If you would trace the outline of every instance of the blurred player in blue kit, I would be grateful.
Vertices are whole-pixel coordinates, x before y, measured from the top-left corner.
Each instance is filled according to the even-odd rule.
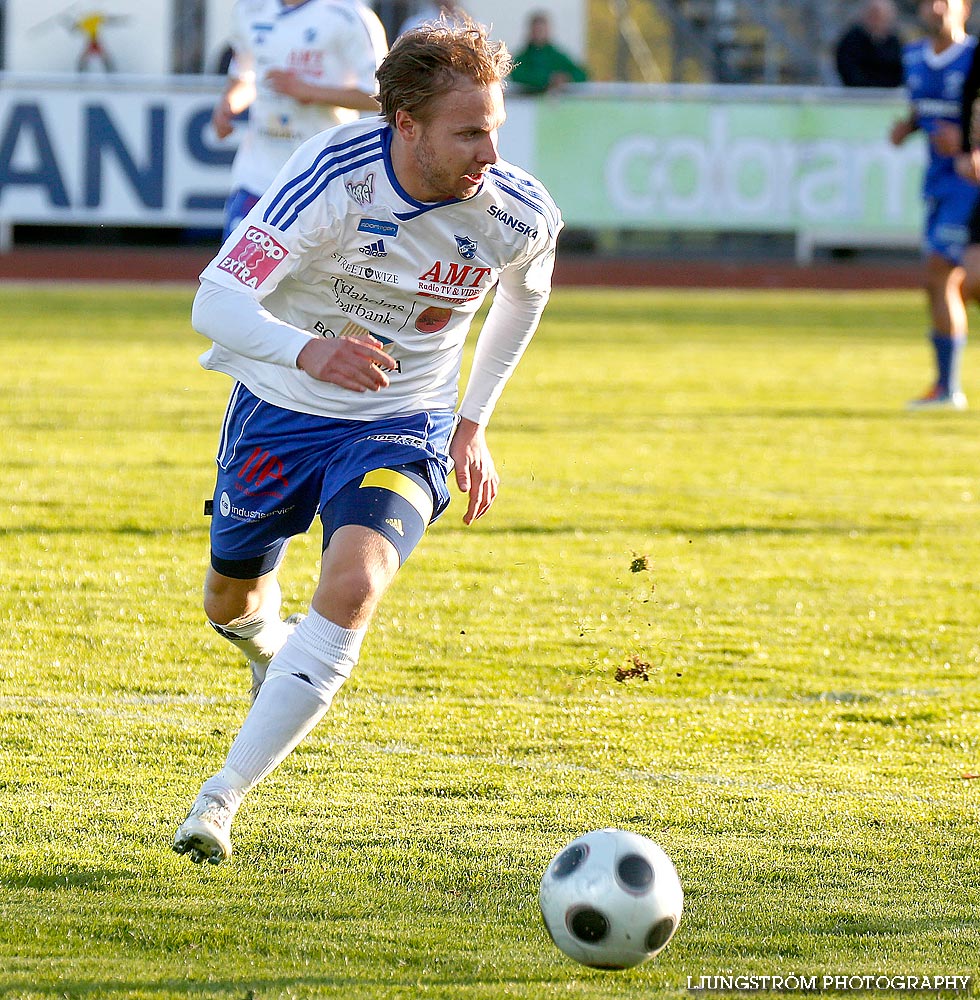
[[[322,130],[357,119],[360,112],[377,113],[375,73],[388,48],[384,28],[375,13],[357,0],[237,0],[233,12],[233,26],[230,42],[233,53],[225,92],[212,114],[212,125],[219,139],[232,134],[234,118],[249,108],[248,124],[233,162],[230,194],[226,204],[224,238],[234,229],[299,145]]]
[[[927,37],[906,47],[903,57],[905,82],[911,106],[910,115],[894,124],[890,139],[897,146],[918,130],[924,131],[928,144],[928,160],[923,186],[927,212],[924,239],[925,283],[931,321],[930,337],[935,356],[936,378],[925,394],[907,404],[913,409],[940,408],[962,409],[967,406],[960,379],[960,366],[967,335],[967,309],[964,297],[963,253],[969,239],[968,226],[980,189],[956,172],[956,157],[961,148],[958,126],[960,120],[962,91],[978,40],[965,32],[970,9],[967,0],[923,0],[919,5],[919,17]]]
[[[214,342],[201,363],[234,379],[219,444],[204,605],[209,622],[250,660],[257,694],[222,768],[204,782],[172,845],[193,861],[219,863],[231,854],[230,825],[245,795],[269,774],[315,726],[354,667],[371,617],[396,572],[449,501],[448,474],[468,499],[463,521],[470,525],[494,503],[499,481],[485,432],[494,407],[536,329],[550,292],[560,213],[540,181],[498,157],[498,131],[504,121],[503,84],[512,62],[506,48],[469,20],[426,25],[399,37],[377,72],[382,117],[367,118],[323,132],[301,146],[203,273],[191,316],[195,328]],[[307,614],[293,625],[281,620],[277,572],[289,538],[307,531],[318,514],[324,531],[320,574]],[[496,291],[479,334],[465,394],[457,407],[463,348],[472,320],[492,288]]]

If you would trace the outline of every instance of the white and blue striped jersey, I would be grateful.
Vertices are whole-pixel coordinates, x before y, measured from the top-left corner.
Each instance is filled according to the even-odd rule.
[[[243,188],[258,195],[264,191],[291,154],[303,142],[324,129],[359,118],[358,111],[314,103],[303,103],[273,90],[266,82],[266,74],[273,69],[294,71],[302,80],[317,86],[357,89],[369,94],[376,93],[376,70],[388,50],[383,26],[375,14],[362,3],[349,0],[305,0],[289,7],[280,0],[238,0],[233,10],[233,28],[230,40],[234,55],[228,74],[254,83],[256,96],[249,110],[249,123],[232,167],[232,189]]]
[[[906,88],[917,125],[930,139],[942,122],[959,125],[961,113],[961,100],[964,82],[972,61],[978,38],[967,36],[963,41],[955,43],[940,53],[935,52],[928,38],[906,46],[903,53],[903,62]],[[955,173],[954,158],[938,154],[929,141],[928,146],[928,163],[923,184],[923,191],[926,197],[942,196],[950,187],[970,186]]]
[[[202,274],[202,288],[195,306],[195,325],[216,342],[201,363],[235,377],[261,398],[278,406],[332,417],[366,419],[455,406],[464,342],[472,320],[492,287],[497,289],[477,344],[473,368],[460,413],[484,424],[532,335],[549,296],[556,242],[563,221],[555,204],[540,182],[519,168],[500,160],[487,170],[475,195],[436,203],[418,203],[399,184],[390,160],[391,130],[382,118],[371,118],[335,128],[303,144]],[[332,337],[368,330],[398,363],[389,386],[376,393],[358,393],[315,379],[296,367],[297,354],[312,336]],[[200,319],[197,306],[216,286],[263,307],[264,319],[229,315],[222,321]],[[224,293],[222,308],[238,314],[238,306]]]

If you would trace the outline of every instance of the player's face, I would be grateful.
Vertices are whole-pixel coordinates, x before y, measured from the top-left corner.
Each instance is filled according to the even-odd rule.
[[[477,193],[484,171],[498,160],[498,131],[505,118],[502,88],[498,82],[485,87],[461,78],[457,87],[436,100],[425,121],[409,119],[409,132],[399,131],[408,138],[408,179],[400,178],[407,190],[420,201],[433,202],[452,198],[465,199]]]
[[[919,7],[919,18],[927,34],[933,38],[953,37],[962,33],[969,13],[969,8],[965,0],[921,0]]]

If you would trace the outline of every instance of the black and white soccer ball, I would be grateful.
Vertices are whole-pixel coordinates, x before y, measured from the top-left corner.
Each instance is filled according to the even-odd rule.
[[[677,872],[669,856],[654,841],[632,832],[611,828],[592,831],[572,841],[553,858],[541,880],[538,899],[546,928],[559,950],[584,965],[602,969],[627,969],[651,958],[665,947],[677,929],[683,909],[683,892]]]

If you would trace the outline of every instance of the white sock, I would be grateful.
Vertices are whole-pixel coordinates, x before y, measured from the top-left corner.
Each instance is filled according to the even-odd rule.
[[[213,622],[209,622],[216,631],[244,653],[248,660],[256,664],[264,671],[274,656],[282,647],[290,631],[290,627],[280,619],[278,605],[274,608],[265,607],[257,614],[230,625],[218,625]]]
[[[306,618],[298,624],[270,665],[266,680],[230,749],[224,767],[202,787],[201,793],[211,795],[233,809],[237,808],[245,794],[274,770],[323,717],[335,695],[355,667],[366,628],[351,630],[338,626],[311,609]]]

